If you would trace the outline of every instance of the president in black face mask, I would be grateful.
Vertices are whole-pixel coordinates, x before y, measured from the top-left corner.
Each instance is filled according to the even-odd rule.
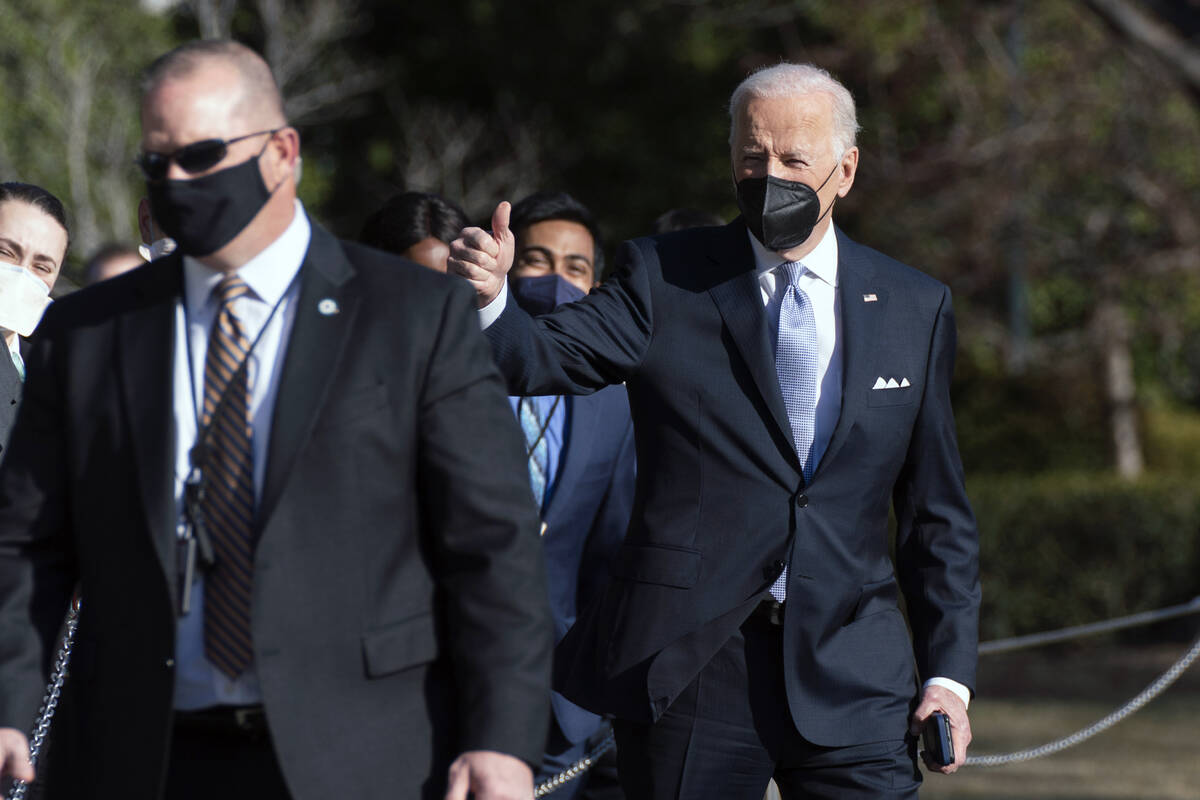
[[[513,394],[585,393],[622,381],[628,389],[638,448],[638,489],[630,524],[605,595],[580,617],[556,651],[556,685],[570,699],[591,711],[613,714],[625,797],[760,797],[773,776],[784,797],[916,798],[920,778],[915,734],[935,710],[949,716],[955,748],[953,763],[927,766],[950,773],[963,761],[971,736],[967,708],[975,678],[979,591],[977,531],[964,486],[949,395],[956,336],[948,287],[852,240],[833,224],[837,203],[853,186],[858,160],[854,99],[829,73],[810,65],[782,64],[754,73],[737,87],[730,100],[732,176],[742,216],[727,226],[687,230],[625,243],[608,280],[586,297],[535,319],[513,304],[506,278],[513,251],[506,204],[498,208],[489,231],[469,230],[451,248],[450,269],[473,281],[496,358]],[[889,509],[899,525],[890,543]],[[897,601],[903,591],[908,625]]]

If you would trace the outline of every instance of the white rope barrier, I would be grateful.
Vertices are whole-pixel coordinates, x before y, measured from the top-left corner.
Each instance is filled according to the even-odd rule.
[[[999,755],[968,756],[965,766],[998,766],[1027,761],[1060,752],[1089,739],[1122,721],[1159,695],[1182,675],[1200,655],[1200,638],[1198,638],[1184,655],[1154,682],[1123,706],[1095,723],[1068,736],[1035,748]]]
[[[982,643],[977,647],[980,655],[1005,652],[1069,640],[1148,624],[1177,617],[1200,612],[1200,595],[1186,603],[1154,611],[1145,612],[1098,622],[1064,628],[1059,630],[1014,637]]]

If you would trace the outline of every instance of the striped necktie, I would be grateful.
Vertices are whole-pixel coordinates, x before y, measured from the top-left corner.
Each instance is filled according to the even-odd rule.
[[[234,679],[248,668],[253,658],[251,627],[252,569],[253,560],[252,525],[254,510],[252,431],[249,418],[247,369],[243,366],[251,345],[233,311],[233,302],[249,293],[249,287],[236,275],[225,276],[213,292],[220,305],[206,353],[202,426],[208,433],[204,446],[205,455],[202,467],[206,483],[204,511],[214,550],[215,564],[205,577],[204,642],[206,659],[228,676]]]
[[[797,283],[806,268],[799,262],[788,262],[780,268],[787,282],[780,309],[775,358],[777,375],[784,400],[795,446],[801,464],[805,482],[810,481],[816,465],[810,455],[815,435],[818,362],[818,343],[814,310],[809,298]],[[784,570],[770,588],[770,592],[780,603],[786,599],[788,568],[785,564]]]
[[[546,438],[548,423],[536,398],[532,397],[522,397],[519,402],[519,414],[521,426],[525,435],[530,482],[536,504],[541,508],[544,502],[549,472],[549,447]]]

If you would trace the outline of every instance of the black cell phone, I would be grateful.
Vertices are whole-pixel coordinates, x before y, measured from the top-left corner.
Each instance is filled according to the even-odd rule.
[[[923,731],[923,741],[926,757],[930,763],[939,766],[946,766],[954,763],[954,750],[950,722],[947,716],[941,712],[934,712],[926,721]]]

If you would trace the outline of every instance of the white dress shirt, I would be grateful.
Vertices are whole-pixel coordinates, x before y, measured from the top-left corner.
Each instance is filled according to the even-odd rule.
[[[297,199],[293,220],[282,235],[236,272],[251,290],[247,295],[234,301],[234,312],[250,342],[256,342],[248,364],[249,408],[252,429],[253,471],[256,505],[260,502],[265,474],[269,435],[280,374],[295,313],[300,284],[296,278],[310,243],[311,226],[301,203]],[[183,257],[184,297],[177,303],[173,389],[176,438],[175,487],[177,530],[182,532],[184,484],[191,470],[189,453],[197,437],[197,409],[202,409],[205,360],[210,333],[219,309],[213,291],[223,276],[188,256]],[[176,639],[175,709],[192,710],[220,704],[241,705],[262,702],[254,666],[232,681],[205,658],[203,625],[204,597],[202,576],[198,571],[191,593],[191,613],[179,618]]]

